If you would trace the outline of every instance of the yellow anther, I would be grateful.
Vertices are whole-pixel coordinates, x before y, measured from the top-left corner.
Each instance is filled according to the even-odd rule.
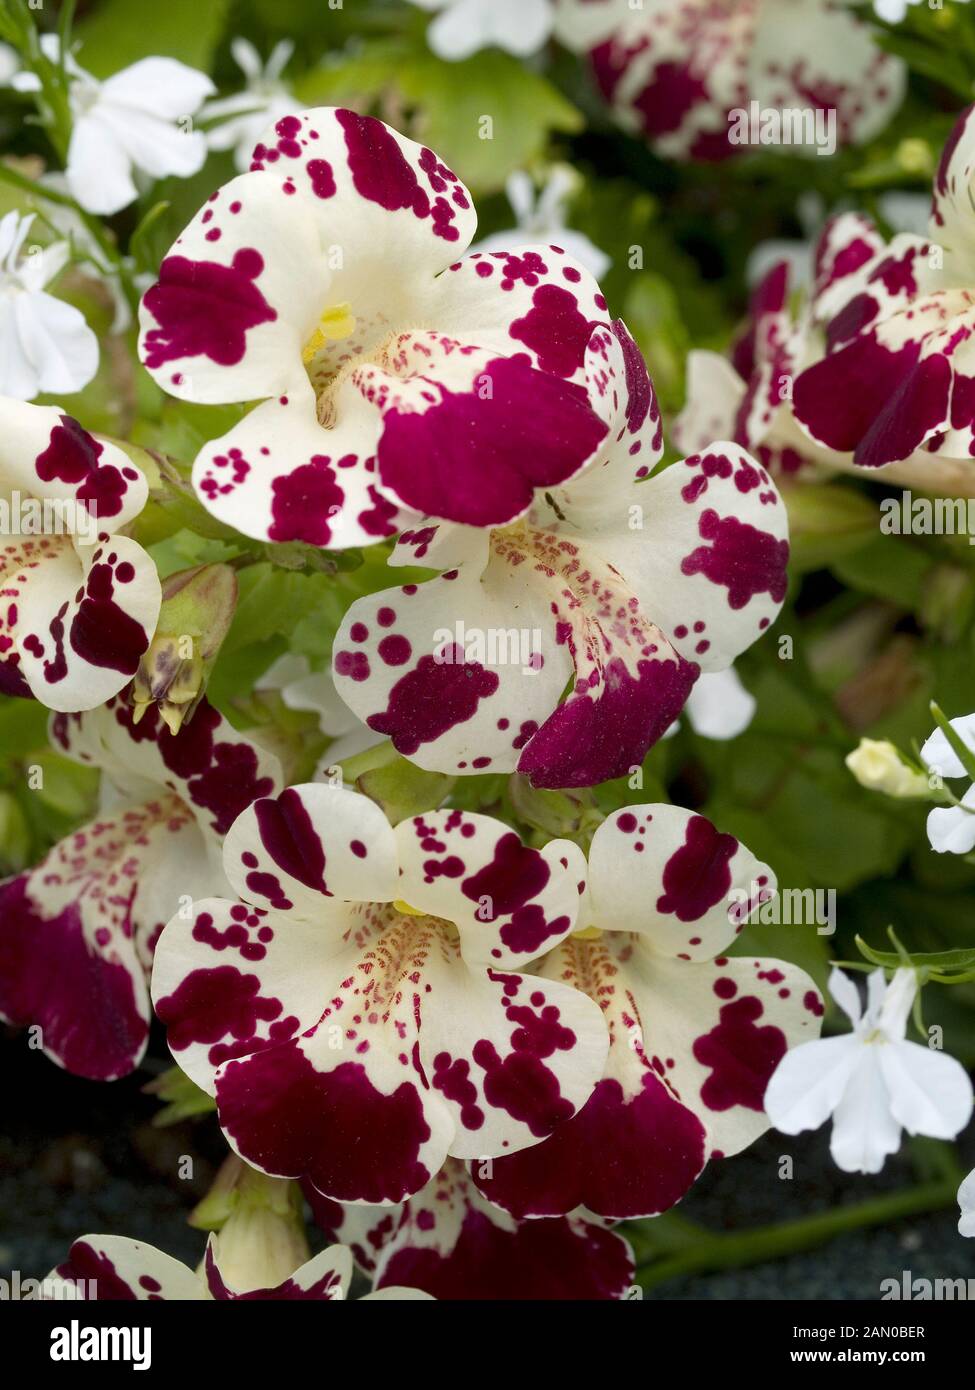
[[[572,939],[587,941],[596,940],[600,938],[602,934],[602,929],[594,926],[590,926],[583,929],[571,933]]]
[[[423,916],[427,915],[425,911],[414,907],[403,900],[394,900],[393,905],[394,909],[402,915],[417,916]]]
[[[304,346],[302,354],[303,361],[307,366],[328,342],[342,340],[352,335],[356,328],[356,320],[347,302],[331,306],[324,311],[315,330]]]

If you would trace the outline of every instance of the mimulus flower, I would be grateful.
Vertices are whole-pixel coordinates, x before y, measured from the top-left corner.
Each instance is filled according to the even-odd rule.
[[[465,59],[484,47],[497,46],[523,58],[534,53],[549,39],[553,25],[553,9],[558,0],[410,0],[424,10],[438,13],[428,29],[428,41],[431,48],[439,57],[452,61]]]
[[[162,263],[159,281],[143,299],[141,355],[151,374],[172,395],[201,403],[262,401],[223,437],[206,445],[194,463],[193,483],[213,515],[251,536],[273,541],[299,540],[330,548],[368,543],[431,515],[475,526],[505,524],[526,513],[535,496],[601,459],[608,432],[586,373],[586,348],[606,320],[606,304],[593,278],[555,246],[456,259],[474,234],[476,219],[467,190],[436,155],[374,119],[339,109],[317,109],[282,118],[256,147],[251,169],[214,194]]]
[[[960,804],[932,809],[927,818],[927,832],[932,849],[939,853],[969,854],[975,847],[975,784],[962,796]],[[930,772],[949,780],[971,776],[950,744],[943,730],[937,729],[926,741],[920,751],[921,759]],[[966,747],[975,755],[975,714],[950,720],[951,727]]]
[[[730,114],[757,102],[762,113],[790,110],[835,112],[837,143],[863,143],[881,131],[902,99],[905,82],[904,65],[875,45],[869,26],[834,0],[644,0],[637,6],[629,0],[559,0],[556,35],[575,51],[589,51],[598,81],[619,122],[628,130],[644,134],[664,157],[719,160],[746,148],[729,141]]]
[[[519,770],[543,787],[585,786],[629,772],[677,717],[699,672],[724,670],[771,625],[785,596],[788,548],[786,511],[768,474],[734,444],[717,443],[649,478],[663,451],[660,415],[642,357],[622,323],[597,332],[588,348],[589,377],[612,442],[601,465],[539,495],[523,522],[490,531],[447,525],[417,527],[402,533],[389,563],[428,566],[443,571],[439,577],[354,601],[336,637],[333,664],[339,693],[366,724],[423,768],[452,774]]]
[[[338,1203],[307,1189],[313,1215],[329,1239],[340,1239],[349,1245],[359,1268],[372,1277],[378,1290],[404,1282],[441,1300],[617,1300],[633,1286],[634,1262],[628,1242],[585,1214],[547,1220],[518,1220],[485,1199],[478,1191],[463,1164],[451,1158],[425,1188],[396,1210]]]
[[[929,238],[904,233],[860,258],[854,273],[845,276],[829,297],[825,355],[797,377],[794,394],[796,417],[816,442],[834,450],[852,451],[855,464],[866,467],[881,467],[908,459],[916,450],[935,459],[970,460],[975,449],[975,364],[971,338],[975,325],[975,217],[969,195],[975,159],[975,119],[971,108],[960,118],[945,147],[935,182]]]
[[[0,666],[0,691],[35,698],[59,712],[90,709],[118,692],[133,675],[150,640],[160,610],[161,590],[154,563],[137,542],[117,532],[139,514],[147,498],[146,479],[117,446],[96,439],[58,408],[0,399]]]
[[[537,1143],[586,1102],[605,1061],[607,1037],[598,1008],[576,990],[517,973],[575,926],[584,871],[582,851],[567,841],[553,841],[540,851],[523,847],[516,834],[490,817],[452,809],[407,819],[393,829],[375,802],[344,788],[309,783],[257,802],[241,815],[225,840],[224,868],[241,901],[210,898],[195,904],[192,916],[173,918],[160,937],[153,970],[152,997],[179,1065],[217,1101],[218,1117],[228,1141],[246,1162],[272,1175],[308,1178],[319,1191],[338,1200],[400,1202],[425,1186],[447,1157],[489,1157]]]
[[[43,1051],[70,1072],[97,1080],[109,1080],[132,1071],[144,1054],[149,1024],[148,974],[157,937],[180,904],[204,893],[226,891],[220,856],[220,839],[246,804],[280,786],[278,762],[237,733],[205,702],[176,735],[169,733],[154,706],[136,726],[131,708],[118,698],[84,715],[56,715],[51,729],[54,745],[74,760],[103,771],[102,808],[96,819],[57,844],[39,865],[0,884],[0,1017],[17,1026],[39,1025]]]
[[[960,1234],[966,1237],[975,1237],[975,1170],[972,1171],[962,1183],[958,1192],[958,1200],[961,1211],[958,1227]]]
[[[59,241],[25,255],[24,245],[35,217],[10,211],[0,221],[0,396],[29,401],[41,393],[70,393],[79,391],[94,377],[98,364],[99,351],[97,338],[79,309],[45,292],[45,287],[62,271],[70,256],[69,242]]]
[[[582,233],[566,226],[568,203],[578,184],[578,177],[568,165],[556,165],[549,171],[545,184],[537,194],[531,175],[521,170],[513,172],[506,182],[506,192],[518,224],[513,230],[496,233],[478,242],[473,250],[482,254],[501,251],[516,251],[528,241],[556,242],[598,280],[610,269],[611,259]]]
[[[281,78],[294,50],[293,41],[283,40],[276,44],[265,65],[254,46],[245,38],[237,37],[231,42],[231,52],[246,81],[245,90],[236,95],[207,102],[200,112],[200,119],[221,122],[206,132],[208,148],[217,151],[234,150],[235,163],[242,173],[249,167],[254,146],[264,131],[282,117],[301,109],[301,104]]]
[[[769,1084],[764,1102],[773,1126],[788,1135],[819,1127],[832,1115],[831,1154],[843,1172],[880,1173],[886,1158],[900,1148],[902,1132],[952,1140],[968,1122],[972,1113],[972,1085],[965,1070],[955,1059],[905,1038],[907,1024],[917,989],[917,972],[902,967],[886,986],[883,969],[873,972],[868,978],[868,1007],[864,1014],[855,984],[837,968],[831,972],[829,992],[853,1025],[853,1033],[807,1043],[784,1056]]]
[[[155,1247],[129,1238],[109,1235],[89,1235],[74,1241],[67,1260],[44,1281],[52,1297],[84,1297],[94,1286],[96,1301],[345,1301],[354,1271],[351,1251],[335,1244],[296,1267],[267,1271],[264,1282],[257,1285],[235,1278],[221,1250],[221,1235],[210,1235],[202,1267],[195,1271]],[[427,1300],[427,1295],[413,1288],[390,1288],[364,1296],[364,1300]]]
[[[655,1215],[681,1200],[710,1158],[734,1156],[770,1126],[762,1104],[767,1082],[788,1048],[819,1032],[823,1004],[811,978],[795,966],[779,960],[724,956],[754,909],[774,896],[775,876],[743,846],[702,817],[675,806],[651,804],[619,810],[596,830],[589,856],[589,895],[580,931],[548,953],[537,969],[541,978],[574,986],[599,1003],[610,1030],[610,1051],[604,1072],[589,1102],[538,1148],[496,1160],[486,1177],[473,1165],[474,1180],[486,1196],[520,1217],[561,1215],[580,1207],[609,1219]]]
[[[768,269],[752,293],[747,321],[727,356],[708,350],[692,350],[687,361],[687,403],[674,423],[673,438],[679,449],[697,450],[716,437],[733,438],[777,477],[801,476],[813,478],[835,470],[850,471],[853,456],[840,454],[814,443],[796,421],[792,401],[794,380],[799,372],[823,352],[820,322],[835,288],[883,244],[870,224],[861,214],[847,213],[827,222],[813,252],[814,278],[807,302],[797,316],[790,309],[790,264],[782,259]]]
[[[188,177],[201,169],[208,151],[204,135],[181,127],[180,122],[189,121],[215,87],[206,75],[168,57],[146,57],[101,83],[68,55],[65,64],[73,123],[67,158],[66,176],[72,196],[87,211],[103,215],[115,214],[138,197],[134,176],[137,172],[152,180],[169,176]],[[41,83],[34,73],[22,72],[11,83],[19,91],[37,91]],[[57,35],[45,35],[41,41],[46,56],[57,63],[60,49]]]

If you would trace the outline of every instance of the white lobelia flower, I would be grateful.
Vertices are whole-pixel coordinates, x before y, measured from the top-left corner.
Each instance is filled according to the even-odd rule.
[[[961,799],[961,805],[932,809],[927,820],[927,832],[932,849],[939,853],[969,854],[975,847],[975,783]],[[923,745],[920,752],[921,759],[930,770],[949,780],[970,775],[961,760],[951,747],[944,732],[939,729]],[[951,727],[967,747],[975,754],[975,714],[950,720]]]
[[[11,211],[0,220],[0,395],[26,402],[43,392],[70,393],[79,391],[95,376],[99,356],[98,339],[78,309],[47,292],[45,287],[59,274],[70,258],[70,244],[61,240],[45,247],[31,247],[25,254],[25,244],[35,217]]]
[[[205,138],[210,149],[216,151],[233,150],[237,169],[242,172],[248,169],[253,149],[265,129],[282,117],[300,110],[303,105],[280,78],[294,51],[293,41],[283,39],[273,49],[265,64],[256,49],[246,38],[238,37],[232,41],[231,52],[246,81],[245,90],[235,95],[207,102],[200,112],[201,119],[219,121],[217,125],[207,130]]]
[[[320,731],[332,740],[316,772],[316,777],[343,760],[350,758],[384,741],[384,735],[374,732],[359,720],[338,694],[331,670],[314,671],[305,655],[286,653],[273,663],[257,682],[257,691],[278,691],[286,709],[317,714]]]
[[[57,407],[0,399],[0,640],[0,692],[30,697],[57,711],[90,710],[118,692],[130,680],[150,642],[160,610],[161,591],[154,561],[136,541],[121,532],[144,507],[149,490],[145,477],[117,445],[96,439]]]
[[[873,8],[878,18],[892,24],[900,23],[906,17],[909,7],[919,4],[922,0],[873,0]],[[969,0],[959,0],[959,3],[967,3]]]
[[[528,241],[555,242],[599,280],[612,265],[611,258],[584,235],[566,226],[568,202],[578,186],[578,176],[570,166],[559,164],[551,169],[541,190],[537,192],[531,176],[521,169],[512,173],[506,183],[506,193],[517,222],[516,228],[491,235],[472,248],[473,252],[487,253],[516,250]]]
[[[789,1135],[818,1127],[833,1115],[831,1154],[843,1172],[880,1173],[886,1157],[899,1150],[902,1131],[951,1140],[968,1122],[972,1113],[972,1085],[966,1071],[955,1059],[904,1038],[917,987],[916,971],[901,967],[886,986],[883,970],[873,971],[868,980],[868,1007],[864,1014],[854,981],[835,968],[830,976],[829,993],[852,1022],[853,1033],[803,1044],[783,1057],[766,1090],[765,1107],[774,1127]]]
[[[958,1192],[958,1200],[961,1211],[958,1227],[960,1234],[966,1237],[975,1237],[975,1169],[966,1178],[961,1185]]]
[[[496,46],[522,57],[535,53],[551,35],[554,21],[553,0],[410,0],[414,4],[428,12],[439,11],[428,30],[428,43],[433,52],[445,60],[454,61],[465,59],[485,47]]]
[[[197,112],[206,97],[215,90],[208,76],[168,57],[146,57],[101,82],[81,67],[69,54],[65,62],[73,124],[67,159],[67,177],[72,196],[87,211],[102,215],[115,214],[139,196],[133,174],[140,173],[153,180],[169,176],[188,177],[202,168],[208,148],[204,134],[180,126]],[[11,82],[18,91],[30,92],[41,89],[36,73],[21,72]],[[57,35],[46,35],[40,40],[46,57],[58,62],[60,47]]]

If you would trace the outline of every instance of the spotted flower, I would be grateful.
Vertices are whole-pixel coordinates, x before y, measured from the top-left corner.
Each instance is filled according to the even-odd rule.
[[[857,465],[874,468],[906,460],[918,451],[936,461],[970,460],[975,453],[975,360],[971,342],[975,323],[975,220],[969,195],[975,162],[975,108],[969,108],[958,121],[944,150],[934,184],[934,197],[928,238],[900,233],[887,245],[864,241],[848,274],[830,297],[825,354],[796,379],[794,395],[795,415],[814,441],[832,449],[851,452]]]
[[[708,820],[676,806],[649,804],[619,810],[600,826],[591,843],[585,927],[548,953],[537,970],[541,978],[574,986],[601,1005],[611,1036],[606,1069],[587,1104],[538,1148],[497,1159],[484,1177],[472,1170],[481,1192],[519,1217],[560,1215],[582,1207],[607,1219],[657,1215],[681,1199],[711,1158],[732,1157],[769,1128],[763,1100],[768,1080],[790,1046],[818,1034],[824,1006],[812,980],[798,967],[779,960],[725,956],[753,910],[775,893],[773,873],[731,835],[719,832]]]
[[[206,899],[165,927],[156,952],[152,987],[155,1006],[179,1065],[217,1101],[219,1119],[228,1141],[247,1163],[276,1176],[307,1178],[320,1192],[340,1200],[398,1203],[426,1186],[449,1153],[460,1158],[490,1157],[536,1144],[586,1102],[605,1061],[607,1036],[598,1008],[573,988],[521,974],[530,962],[575,926],[585,866],[581,850],[556,840],[540,851],[524,847],[515,833],[490,817],[453,810],[419,815],[392,828],[375,802],[343,788],[310,783],[258,801],[241,815],[226,837],[223,867],[240,900]]]
[[[87,714],[55,716],[51,731],[54,745],[72,760],[102,770],[102,808],[95,819],[54,846],[39,865],[0,884],[0,1016],[13,1025],[38,1025],[44,1052],[73,1074],[109,1081],[134,1069],[146,1048],[149,1023],[148,973],[156,940],[167,920],[196,894],[225,891],[219,850],[220,838],[251,799],[273,792],[281,782],[277,762],[236,732],[205,701],[175,736],[169,732],[154,706],[136,726],[131,708],[118,698]]]
[[[267,1282],[251,1283],[258,1271],[242,1270],[224,1254],[222,1235],[210,1235],[201,1269],[194,1270],[155,1247],[130,1238],[108,1235],[87,1235],[73,1242],[68,1258],[45,1281],[51,1298],[78,1298],[91,1301],[344,1301],[348,1296],[354,1264],[350,1250],[335,1244],[294,1268],[275,1269],[274,1251],[268,1250],[260,1273]],[[364,1296],[364,1300],[425,1300],[427,1295],[414,1289],[390,1287]]]
[[[463,1164],[451,1158],[425,1188],[396,1209],[336,1203],[309,1188],[307,1192],[314,1216],[330,1239],[340,1239],[351,1247],[357,1266],[372,1278],[378,1291],[402,1282],[444,1301],[529,1300],[616,1300],[633,1287],[634,1261],[628,1242],[589,1215],[580,1213],[548,1220],[519,1221],[482,1197]]]
[[[524,170],[515,170],[506,181],[506,193],[516,220],[516,226],[509,230],[497,232],[477,243],[474,250],[483,254],[500,251],[517,252],[527,240],[558,243],[598,280],[611,268],[611,258],[584,234],[567,225],[569,201],[577,191],[580,181],[579,175],[567,164],[556,164],[548,172],[543,185],[538,190],[531,176]]]
[[[35,698],[59,712],[89,709],[117,693],[132,676],[150,640],[160,609],[161,589],[153,562],[137,542],[118,532],[141,511],[147,496],[146,479],[119,448],[92,436],[58,408],[0,400],[0,691]]]
[[[193,485],[211,513],[250,536],[273,541],[297,540],[332,548],[371,542],[430,515],[477,527],[508,523],[527,513],[539,489],[554,487],[601,457],[609,433],[586,372],[586,348],[607,320],[605,302],[593,277],[556,246],[457,258],[471,242],[477,220],[467,190],[432,151],[404,138],[377,120],[340,109],[318,109],[282,118],[256,147],[250,170],[216,192],[174,245],[142,305],[141,357],[159,384],[176,397],[199,402],[261,402],[224,436],[205,445],[194,464]]]
[[[541,787],[585,786],[629,772],[678,715],[700,671],[722,671],[772,623],[785,596],[788,548],[786,513],[768,473],[735,444],[717,443],[649,477],[663,450],[660,415],[642,356],[622,324],[598,331],[589,346],[588,371],[611,442],[604,461],[564,486],[540,493],[524,520],[488,531],[450,525],[413,527],[401,534],[390,562],[440,569],[438,578],[365,597],[352,604],[336,637],[333,664],[339,693],[366,724],[423,768],[454,774],[519,770]]]
[[[622,127],[645,136],[664,157],[718,161],[744,148],[729,141],[730,115],[757,102],[761,112],[790,110],[835,112],[838,144],[863,143],[882,130],[900,103],[906,82],[903,65],[875,45],[868,25],[836,0],[644,0],[637,6],[626,0],[560,0],[557,18],[557,35],[576,51],[588,51],[598,83]]]
[[[297,110],[301,105],[281,78],[295,47],[291,40],[283,40],[276,44],[265,64],[250,40],[236,36],[231,43],[231,54],[245,78],[246,89],[231,96],[208,101],[199,113],[202,120],[217,122],[205,133],[209,149],[217,151],[233,150],[237,169],[243,172],[248,168],[254,146],[268,126]]]

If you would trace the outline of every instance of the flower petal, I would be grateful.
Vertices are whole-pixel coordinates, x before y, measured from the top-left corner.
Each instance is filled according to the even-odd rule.
[[[966,1071],[957,1060],[945,1054],[913,1042],[901,1041],[879,1046],[880,1069],[890,1095],[890,1110],[895,1120],[911,1134],[923,1134],[932,1138],[953,1139],[969,1123],[973,1108],[972,1084]]]
[[[612,814],[594,832],[589,859],[591,923],[604,931],[642,933],[655,951],[684,960],[710,960],[733,941],[755,907],[774,896],[776,882],[772,871],[731,835],[721,833],[706,819],[677,806],[656,804],[630,806]]]
[[[575,927],[585,880],[585,858],[578,846],[567,840],[551,840],[541,851],[523,845],[518,835],[490,816],[453,810],[431,812],[401,822],[395,829],[401,872],[397,893],[414,907],[454,923],[460,931],[463,956],[470,966],[504,968],[524,966],[555,945]]]
[[[653,1033],[653,1019],[643,1019],[629,983],[626,960],[628,937],[607,933],[597,940],[570,940],[548,955],[541,968],[546,976],[583,990],[602,1007],[610,1033],[610,1049],[605,1071],[587,1104],[542,1144],[488,1164],[475,1164],[474,1175],[480,1189],[516,1217],[558,1216],[583,1208],[604,1218],[619,1219],[654,1215],[671,1207],[684,1196],[704,1167],[709,1149],[707,1132],[700,1118],[679,1100],[668,1080],[665,1063],[651,1052],[653,1045],[643,1032],[646,1025]]]
[[[517,1221],[481,1197],[461,1163],[449,1159],[434,1179],[392,1218],[388,1211],[326,1203],[315,1192],[308,1193],[314,1215],[329,1235],[337,1228],[352,1245],[360,1266],[374,1274],[375,1286],[381,1291],[392,1285],[409,1285],[445,1301],[500,1300],[621,1299],[633,1282],[633,1255],[625,1241],[599,1224],[580,1216],[546,1221]]]
[[[88,1235],[77,1240],[72,1244],[68,1259],[54,1271],[59,1278],[83,1284],[87,1293],[90,1283],[94,1285],[93,1297],[97,1301],[195,1301],[204,1298],[202,1283],[199,1277],[185,1265],[152,1246],[125,1237],[98,1235]]]

